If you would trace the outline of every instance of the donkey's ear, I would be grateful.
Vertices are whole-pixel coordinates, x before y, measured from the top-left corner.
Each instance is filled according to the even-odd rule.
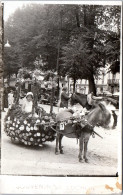
[[[104,104],[100,103],[98,104],[100,108],[104,111],[106,111],[106,106],[105,108]]]

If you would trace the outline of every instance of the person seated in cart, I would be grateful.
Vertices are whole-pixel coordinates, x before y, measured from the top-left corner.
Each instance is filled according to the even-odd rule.
[[[31,113],[33,108],[33,93],[32,92],[28,92],[26,95],[26,96],[23,101],[22,105],[22,109],[23,113]]]

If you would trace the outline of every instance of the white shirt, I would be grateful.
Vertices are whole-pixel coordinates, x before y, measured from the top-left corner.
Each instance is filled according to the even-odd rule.
[[[87,96],[87,100],[89,105],[92,105],[92,94],[88,94]]]
[[[13,104],[14,100],[14,98],[13,93],[9,93],[8,96],[8,103],[9,105]]]
[[[27,101],[26,97],[22,105],[22,111],[26,112],[27,113],[32,112],[32,109],[33,103],[34,102],[30,101],[31,102]]]

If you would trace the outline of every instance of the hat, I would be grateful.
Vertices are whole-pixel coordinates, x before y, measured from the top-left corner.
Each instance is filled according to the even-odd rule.
[[[28,92],[26,95],[26,97],[30,95],[33,97],[33,93],[32,92]]]

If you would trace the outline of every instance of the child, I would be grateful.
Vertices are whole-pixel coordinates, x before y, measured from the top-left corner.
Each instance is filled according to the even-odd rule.
[[[24,113],[28,113],[32,112],[33,104],[33,93],[32,92],[28,92],[26,95],[26,96],[22,105],[22,110]]]
[[[14,95],[12,89],[8,95],[8,107],[11,108],[11,107],[14,102]]]

